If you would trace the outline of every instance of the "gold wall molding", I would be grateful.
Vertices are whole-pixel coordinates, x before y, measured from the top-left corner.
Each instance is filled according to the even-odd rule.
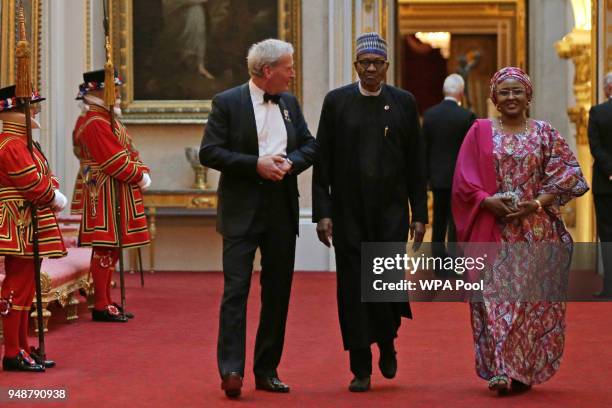
[[[351,55],[355,56],[355,40],[358,35],[367,32],[377,32],[387,41],[391,57],[393,46],[395,40],[389,30],[388,18],[389,14],[389,0],[352,0],[352,18]],[[356,72],[353,69],[352,77],[354,81],[357,77]]]
[[[493,3],[500,3],[513,4],[517,2],[517,0],[398,0],[398,4],[431,4],[454,5],[458,4],[461,5],[470,4]]]
[[[604,30],[603,37],[603,49],[605,53],[604,67],[605,71],[604,74],[612,71],[612,0],[605,0],[604,14],[603,19]]]
[[[352,0],[352,28],[353,52],[355,47],[354,40],[360,34],[366,32],[377,32],[390,43],[391,40],[389,36],[388,21],[388,0]]]
[[[86,71],[92,71],[92,35],[91,14],[92,10],[91,5],[91,0],[86,0],[85,11],[85,63]]]
[[[387,0],[362,0],[360,32],[378,32],[383,38],[387,38],[387,32],[385,24],[385,16]]]

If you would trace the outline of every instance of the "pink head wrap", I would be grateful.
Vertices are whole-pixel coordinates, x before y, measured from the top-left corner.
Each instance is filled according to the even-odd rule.
[[[511,78],[516,80],[520,82],[525,88],[528,101],[531,101],[533,93],[533,86],[530,78],[524,71],[517,67],[504,67],[495,73],[490,82],[490,97],[494,104],[498,103],[497,102],[497,94],[496,90],[498,85],[505,80]]]

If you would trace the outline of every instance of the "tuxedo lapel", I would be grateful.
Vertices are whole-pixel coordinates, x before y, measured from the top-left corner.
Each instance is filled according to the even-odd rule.
[[[279,102],[279,106],[283,120],[287,133],[287,146],[286,150],[287,154],[288,154],[297,148],[295,129],[294,125],[291,118],[290,112],[285,102],[281,96]]]
[[[253,107],[252,99],[251,99],[248,82],[241,87],[241,130],[244,138],[244,142],[246,149],[246,153],[257,155],[259,155],[259,148],[256,123]]]

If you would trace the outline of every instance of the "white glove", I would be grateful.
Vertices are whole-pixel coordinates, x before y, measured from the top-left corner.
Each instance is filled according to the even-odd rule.
[[[55,190],[55,193],[53,201],[51,205],[52,210],[55,212],[61,212],[66,206],[68,201],[65,195],[58,190]]]
[[[139,188],[143,191],[147,190],[151,185],[152,181],[151,178],[148,173],[143,173],[143,176],[141,180],[138,184]]]

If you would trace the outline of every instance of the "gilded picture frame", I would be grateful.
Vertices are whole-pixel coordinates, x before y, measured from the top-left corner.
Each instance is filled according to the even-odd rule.
[[[17,24],[16,13],[19,0],[1,0],[0,12],[1,29],[0,38],[0,86],[7,86],[15,82],[15,69],[16,65],[15,56],[15,49],[17,34]],[[31,61],[32,77],[33,86],[38,89],[41,83],[40,60],[41,56],[40,52],[41,18],[42,13],[41,8],[41,0],[23,0],[28,40],[30,44],[31,53],[32,57]]]
[[[247,81],[246,53],[250,44],[271,37],[276,37],[292,43],[295,49],[294,59],[296,79],[292,84],[291,92],[301,99],[301,0],[261,0],[245,2],[241,0],[228,0],[202,1],[201,9],[190,5],[195,2],[161,0],[114,0],[110,1],[111,33],[114,63],[125,83],[121,88],[122,96],[123,120],[127,123],[153,124],[157,123],[194,124],[205,123],[210,110],[213,94]],[[191,59],[187,52],[191,49],[197,54],[201,44],[183,36],[190,30],[184,28],[191,23],[194,32],[190,37],[201,38],[202,31],[198,32],[202,23],[206,23],[206,59],[198,64],[196,55]],[[210,8],[216,6],[226,8],[225,20],[218,18],[216,26]],[[264,30],[255,31],[254,27],[258,19],[265,23],[266,17],[268,22]],[[172,25],[178,21],[180,25],[177,36],[172,37]],[[151,45],[151,38],[158,38],[159,42]],[[178,58],[167,58],[171,51]],[[180,9],[180,3],[191,4]],[[155,14],[154,3],[160,11]],[[235,46],[238,37],[240,46]],[[186,59],[182,61],[182,54],[186,55]],[[258,3],[269,5],[264,8]]]
[[[612,72],[612,0],[606,0],[604,7],[604,28],[603,26],[604,34],[604,40],[603,49],[605,54],[604,58],[604,70],[603,75],[609,72]]]

